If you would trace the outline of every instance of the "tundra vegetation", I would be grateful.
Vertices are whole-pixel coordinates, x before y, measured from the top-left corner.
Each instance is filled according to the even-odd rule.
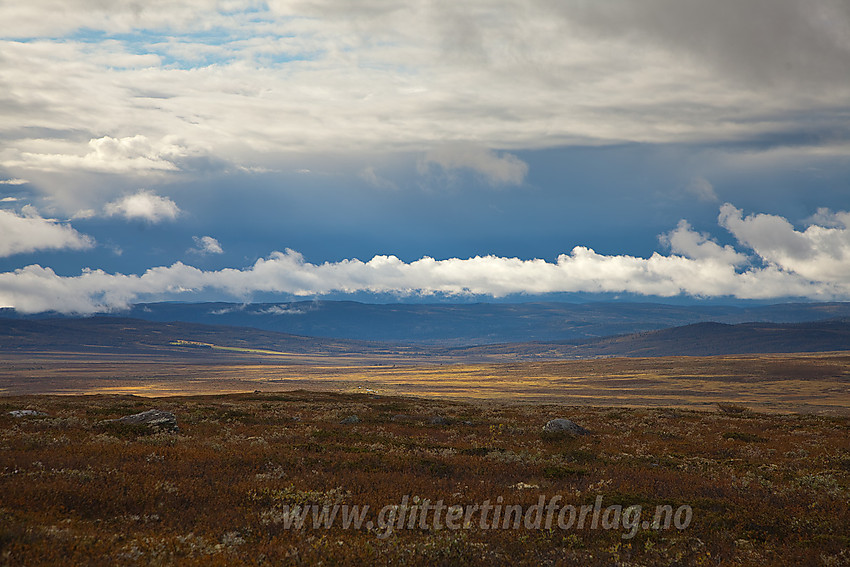
[[[723,404],[708,411],[667,408],[622,408],[474,401],[296,390],[287,392],[151,398],[123,395],[59,396],[32,395],[0,397],[0,564],[9,565],[629,565],[850,565],[850,417],[755,412],[740,405]],[[622,529],[552,528],[484,529],[475,521],[459,529],[407,526],[383,537],[376,527],[286,528],[285,511],[302,505],[369,505],[371,520],[383,506],[400,504],[404,498],[469,506],[497,500],[526,509],[558,494],[563,504],[592,505],[601,495],[606,505],[641,506],[647,515],[658,505],[691,506],[693,517],[686,529],[640,529],[627,539]],[[160,431],[112,420],[156,408],[177,415],[178,431]],[[566,417],[587,430],[584,435],[543,431],[544,423]],[[42,414],[10,415],[25,408]]]

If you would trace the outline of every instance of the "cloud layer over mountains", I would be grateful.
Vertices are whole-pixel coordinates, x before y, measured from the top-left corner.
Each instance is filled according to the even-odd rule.
[[[556,292],[622,292],[669,297],[683,294],[694,296],[727,296],[750,299],[801,297],[816,299],[850,299],[850,213],[819,212],[821,225],[813,224],[800,232],[781,217],[762,214],[744,216],[742,211],[727,203],[720,208],[719,223],[734,236],[743,252],[717,243],[707,235],[695,232],[685,220],[660,238],[671,253],[642,258],[624,255],[606,256],[579,245],[553,262],[491,256],[437,260],[427,257],[406,264],[394,256],[376,256],[366,262],[355,259],[318,264],[308,263],[297,251],[276,252],[246,268],[204,271],[182,263],[148,269],[143,275],[109,274],[99,270],[87,270],[75,277],[61,277],[50,269],[35,264],[0,276],[0,303],[25,312],[52,310],[77,314],[123,308],[132,303],[157,298],[177,299],[204,290],[214,290],[245,301],[258,292],[286,293],[296,296],[314,296],[337,292],[367,292],[405,295],[476,295],[498,297],[514,294],[542,294]],[[214,239],[197,239],[198,246],[213,254],[220,248]],[[79,246],[80,238],[68,240],[68,246]]]

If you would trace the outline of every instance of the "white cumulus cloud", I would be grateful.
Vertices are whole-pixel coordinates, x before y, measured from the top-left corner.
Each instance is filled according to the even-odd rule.
[[[709,260],[715,260],[723,264],[737,266],[747,261],[747,256],[737,251],[731,246],[721,246],[711,239],[708,234],[695,232],[687,221],[681,220],[676,229],[664,234],[659,237],[660,242],[668,246],[674,254],[694,259]]]
[[[108,203],[104,207],[104,215],[109,216],[120,216],[130,220],[143,220],[154,223],[166,220],[175,220],[181,211],[174,201],[167,197],[160,196],[148,190],[141,190],[134,194],[128,195],[118,200]]]
[[[90,248],[94,245],[94,240],[88,236],[78,232],[69,225],[60,223],[50,219],[42,218],[34,208],[28,205],[23,207],[21,214],[6,210],[0,210],[0,257],[21,253],[27,253],[42,250],[72,249],[79,250]]]
[[[203,255],[214,254],[221,254],[224,252],[218,240],[210,236],[201,236],[203,237],[193,236],[193,240],[195,243],[195,247],[190,249],[189,252]]]
[[[721,206],[720,223],[734,235],[740,244],[749,248],[765,262],[790,273],[794,273],[814,281],[834,281],[847,283],[850,279],[850,231],[847,226],[850,215],[846,212],[833,213],[821,208],[817,216],[825,221],[824,225],[812,224],[800,232],[787,220],[779,216],[763,214],[744,216],[742,211],[727,203]]]
[[[369,260],[350,259],[319,264],[310,263],[294,250],[277,251],[246,268],[205,271],[182,263],[152,268],[140,275],[111,274],[100,270],[85,270],[78,276],[62,277],[49,268],[36,265],[0,274],[0,304],[24,311],[54,310],[87,313],[125,307],[134,302],[159,298],[191,299],[194,293],[207,290],[248,302],[254,293],[282,293],[300,296],[316,296],[336,292],[367,292],[406,295],[477,295],[499,297],[511,294],[543,294],[556,292],[629,293],[667,297],[686,295],[700,297],[728,296],[747,299],[799,297],[850,300],[850,230],[845,226],[811,225],[800,231],[781,216],[762,214],[746,216],[728,202],[721,207],[718,222],[735,236],[739,248],[717,244],[709,235],[695,231],[685,220],[660,239],[670,250],[670,254],[655,253],[647,258],[628,255],[604,255],[579,245],[552,262],[541,259],[524,259],[493,256],[439,259],[425,257],[408,263],[392,255],[378,255]],[[823,211],[818,214],[830,218],[847,218],[847,213]]]

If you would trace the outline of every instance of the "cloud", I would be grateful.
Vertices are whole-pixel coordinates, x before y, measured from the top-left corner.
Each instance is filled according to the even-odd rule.
[[[731,246],[720,246],[706,234],[695,232],[687,221],[681,220],[676,229],[659,237],[660,242],[671,249],[673,254],[696,260],[715,261],[720,265],[738,266],[747,262],[747,256],[737,251]]]
[[[481,176],[492,185],[521,185],[528,171],[528,165],[520,159],[510,153],[504,152],[500,154],[475,144],[462,143],[443,144],[429,151],[422,159],[419,166],[420,172],[427,172],[429,165],[434,164],[446,171],[465,169],[473,171]]]
[[[14,166],[34,168],[44,170],[80,170],[107,173],[124,173],[143,174],[179,171],[179,162],[189,156],[189,150],[166,139],[154,143],[142,134],[130,137],[116,138],[108,136],[92,139],[88,143],[88,153],[81,155],[50,153],[22,152],[18,160],[9,163]]]
[[[686,187],[685,189],[687,193],[695,197],[700,201],[705,202],[717,202],[719,199],[711,183],[703,177],[695,177]]]
[[[308,311],[296,307],[275,305],[272,305],[267,308],[254,313],[260,314],[283,315],[301,315],[307,313]]]
[[[10,179],[0,180],[0,185],[12,185],[14,186],[28,184],[29,182],[28,180],[19,178],[12,178]]]
[[[745,84],[779,86],[804,89],[815,84],[831,84],[846,85],[850,52],[850,6],[845,2],[830,0],[812,0],[803,4],[793,0],[753,0],[743,3],[736,0],[715,0],[711,2],[696,0],[647,0],[638,4],[630,1],[557,3],[563,17],[580,25],[587,31],[607,37],[629,37],[633,42],[653,44],[691,58],[695,64],[709,65]]]
[[[369,166],[360,171],[360,178],[367,182],[371,186],[381,189],[398,189],[397,185],[391,181],[379,175],[373,166]]]
[[[193,236],[196,247],[188,250],[188,252],[202,255],[217,254],[221,254],[224,252],[218,240],[210,236],[202,236],[204,237]]]
[[[817,225],[827,227],[850,228],[850,212],[834,212],[827,208],[818,208],[817,213],[805,221],[810,225]]]
[[[751,254],[718,244],[706,234],[698,233],[685,221],[660,239],[672,250],[668,256],[657,252],[646,258],[624,255],[603,255],[580,245],[553,261],[492,256],[439,259],[426,257],[407,263],[392,255],[379,255],[366,262],[356,259],[312,264],[294,250],[277,251],[246,268],[205,271],[182,263],[152,268],[140,275],[109,274],[101,270],[84,270],[80,276],[59,276],[52,269],[34,264],[12,272],[0,273],[0,304],[28,312],[53,309],[65,312],[87,313],[122,308],[142,299],[187,298],[203,290],[246,301],[255,293],[283,293],[298,296],[320,296],[324,294],[366,292],[404,295],[475,295],[501,297],[512,294],[541,294],[561,292],[628,293],[656,296],[735,297],[744,299],[799,298],[850,300],[850,228],[812,225],[800,232],[780,216],[761,214],[746,216],[729,203],[722,205],[718,220]],[[838,212],[832,215],[848,219],[848,213]]]
[[[470,168],[494,184],[520,184],[526,172],[515,152],[544,148],[629,143],[712,143],[759,140],[770,135],[784,134],[804,147],[844,146],[849,132],[836,117],[847,112],[850,93],[849,7],[837,0],[753,0],[606,2],[531,0],[463,3],[386,1],[351,4],[337,0],[302,2],[218,2],[199,0],[152,3],[38,0],[0,4],[0,18],[7,30],[0,44],[4,64],[0,121],[4,126],[0,163],[34,179],[26,171],[103,172],[132,176],[186,174],[194,160],[221,160],[238,168],[279,170],[281,155],[374,151],[432,152],[430,160],[440,168]],[[480,149],[453,156],[439,144],[464,139]],[[479,148],[499,148],[511,153],[498,155]]]
[[[0,257],[43,250],[57,250],[62,249],[81,250],[90,248],[94,246],[94,240],[88,236],[81,234],[68,225],[49,219],[42,218],[34,208],[28,205],[23,207],[22,214],[0,209]]]
[[[93,209],[81,209],[76,212],[71,216],[71,220],[84,220],[94,218],[98,216],[98,212]]]
[[[210,314],[215,315],[221,315],[228,314],[236,312],[241,312],[245,310],[246,304],[239,305],[226,307],[210,311]]]
[[[825,282],[831,281],[850,282],[850,231],[847,226],[850,216],[848,212],[832,212],[826,209],[819,209],[817,217],[826,221],[825,225],[812,224],[802,231],[796,230],[792,224],[785,219],[774,215],[760,214],[744,216],[742,211],[727,203],[722,206],[719,218],[720,224],[732,233],[740,244],[749,248],[760,258],[768,264],[811,280]]]
[[[103,211],[106,216],[121,216],[128,220],[144,220],[152,223],[156,223],[165,220],[174,220],[181,212],[178,206],[170,198],[160,196],[148,190],[141,190],[136,193],[106,204]]]

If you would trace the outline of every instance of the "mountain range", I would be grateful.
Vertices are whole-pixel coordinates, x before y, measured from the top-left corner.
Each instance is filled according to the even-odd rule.
[[[145,314],[148,318],[111,316],[79,317],[23,317],[7,312],[0,314],[0,353],[94,353],[118,355],[154,354],[192,358],[258,358],[264,360],[305,357],[322,357],[343,360],[398,362],[427,360],[453,362],[610,357],[693,356],[850,350],[850,304],[790,304],[752,308],[693,308],[652,304],[618,304],[410,305],[373,305],[345,302],[240,305],[227,304],[150,304],[133,307],[132,315]],[[753,321],[734,323],[701,320],[662,328],[665,323],[697,317],[733,320],[756,316],[775,319],[801,319],[836,315],[827,319],[789,322]],[[218,321],[221,316],[227,322],[258,322],[305,330],[305,334],[229,324],[212,325],[190,319]],[[317,336],[319,332],[335,333],[339,336]],[[634,332],[603,333],[626,329]]]
[[[742,307],[738,306],[696,305],[687,306],[652,303],[601,302],[591,303],[557,303],[395,304],[372,304],[347,301],[303,301],[284,303],[156,303],[138,304],[127,310],[102,316],[161,322],[199,323],[206,325],[250,328],[302,336],[449,347],[463,347],[509,343],[576,341],[623,335],[702,323],[798,323],[850,317],[850,303],[791,303]],[[55,313],[22,315],[10,309],[0,309],[0,318],[39,320],[49,318],[68,318]]]

